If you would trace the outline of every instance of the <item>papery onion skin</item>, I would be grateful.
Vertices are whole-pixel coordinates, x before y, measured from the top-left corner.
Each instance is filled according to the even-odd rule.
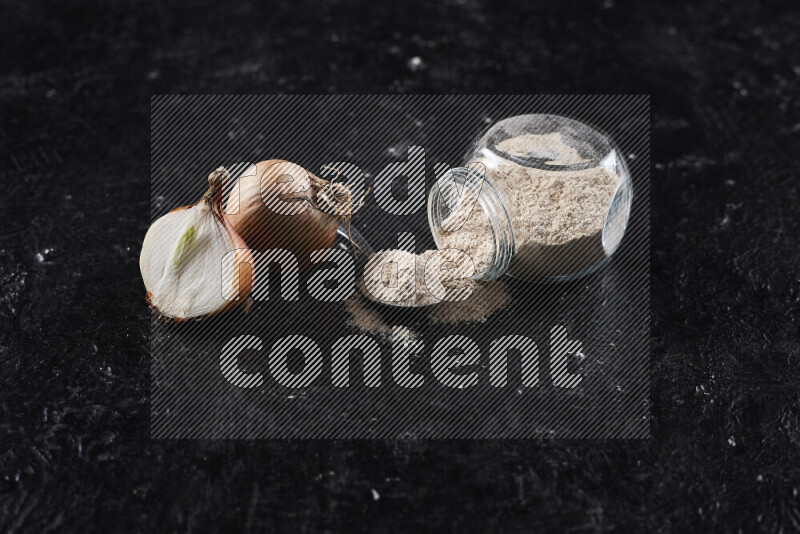
[[[225,301],[225,303],[213,312],[196,316],[181,316],[167,313],[156,305],[156,299],[151,291],[146,291],[146,300],[159,317],[176,321],[184,321],[190,319],[197,320],[224,312],[246,302],[252,289],[254,280],[253,263],[253,256],[244,240],[236,233],[222,211],[221,204],[226,181],[228,177],[227,171],[221,168],[209,174],[209,189],[198,203],[173,209],[167,214],[152,224],[145,239],[140,260],[140,268],[146,284],[145,265],[145,249],[151,232],[157,231],[159,223],[164,223],[166,218],[178,212],[196,207],[201,204],[222,224],[231,242],[231,251],[235,250],[231,283],[236,296]]]
[[[228,310],[245,303],[252,291],[254,279],[254,258],[247,244],[232,227],[232,226],[225,216],[221,209],[221,194],[218,205],[218,211],[219,215],[230,235],[235,253],[234,265],[239,267],[233,270],[232,279],[232,286],[234,290],[238,290],[238,294],[235,298],[228,300],[226,305],[216,313],[220,313]]]
[[[300,269],[305,270],[311,266],[310,256],[313,251],[330,249],[335,241],[339,221],[338,217],[320,210],[316,200],[316,192],[324,181],[295,164],[284,160],[274,159],[257,163],[246,171],[233,187],[225,211],[225,216],[233,228],[252,249],[263,252],[272,249],[283,249],[295,253]],[[274,204],[266,205],[276,197],[281,186],[277,180],[285,175],[288,167],[295,181],[295,190],[306,188],[293,194],[280,196],[287,202],[305,202],[305,208],[300,214],[278,214]]]

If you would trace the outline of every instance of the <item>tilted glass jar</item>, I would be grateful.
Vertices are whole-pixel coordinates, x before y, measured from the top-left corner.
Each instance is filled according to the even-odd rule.
[[[624,235],[631,209],[632,189],[630,174],[623,157],[607,135],[581,122],[555,115],[535,114],[509,118],[495,124],[477,143],[465,166],[451,169],[434,184],[428,196],[428,219],[438,249],[460,248],[474,260],[476,279],[491,280],[507,273],[518,278],[543,281],[565,281],[587,275],[601,266],[617,249]]]

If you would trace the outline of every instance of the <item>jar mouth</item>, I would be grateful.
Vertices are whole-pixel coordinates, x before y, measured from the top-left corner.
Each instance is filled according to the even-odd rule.
[[[485,150],[495,156],[512,162],[524,167],[533,168],[550,171],[575,171],[586,170],[600,165],[600,161],[595,159],[569,164],[556,164],[548,163],[553,160],[545,158],[534,158],[517,156],[501,150],[497,147],[487,147]]]
[[[587,169],[599,165],[602,158],[613,148],[608,135],[600,129],[567,117],[550,114],[528,114],[506,118],[494,124],[484,135],[476,148],[479,153],[483,149],[488,149],[498,156],[522,166],[554,171]],[[522,150],[518,152],[501,146],[507,140],[528,135],[539,136],[546,136],[558,133],[564,143],[576,151],[579,158],[570,162],[559,159],[566,155],[556,151],[549,155],[550,150],[540,144],[529,147],[540,149],[530,151]]]
[[[510,265],[514,249],[514,239],[510,215],[499,193],[486,178],[484,173],[470,167],[457,167],[446,172],[432,187],[428,197],[427,207],[429,226],[438,250],[446,247],[440,234],[442,223],[455,209],[463,195],[468,191],[478,199],[473,209],[480,207],[488,219],[492,235],[492,254],[487,268],[480,272],[476,272],[472,278],[476,280],[494,280],[505,274]]]

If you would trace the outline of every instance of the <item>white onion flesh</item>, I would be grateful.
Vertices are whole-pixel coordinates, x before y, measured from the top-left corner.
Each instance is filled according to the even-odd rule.
[[[140,268],[150,304],[162,315],[176,319],[200,318],[220,312],[242,302],[251,289],[251,271],[243,272],[241,281],[239,265],[243,262],[252,262],[252,257],[242,239],[227,225],[223,215],[217,210],[222,191],[213,187],[200,203],[168,213],[153,223],[146,235],[140,259]],[[243,265],[242,272],[248,268]]]

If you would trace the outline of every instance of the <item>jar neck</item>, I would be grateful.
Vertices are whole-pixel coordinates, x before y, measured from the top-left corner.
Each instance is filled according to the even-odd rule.
[[[473,209],[482,209],[489,223],[491,235],[473,237],[477,239],[489,239],[492,244],[492,252],[487,267],[472,277],[477,280],[494,280],[506,273],[510,265],[514,250],[514,236],[510,217],[504,200],[489,178],[485,168],[473,164],[469,167],[460,167],[449,170],[433,185],[429,194],[427,206],[429,223],[437,248],[446,248],[441,237],[441,224],[453,211],[465,194],[471,193],[477,200]]]

